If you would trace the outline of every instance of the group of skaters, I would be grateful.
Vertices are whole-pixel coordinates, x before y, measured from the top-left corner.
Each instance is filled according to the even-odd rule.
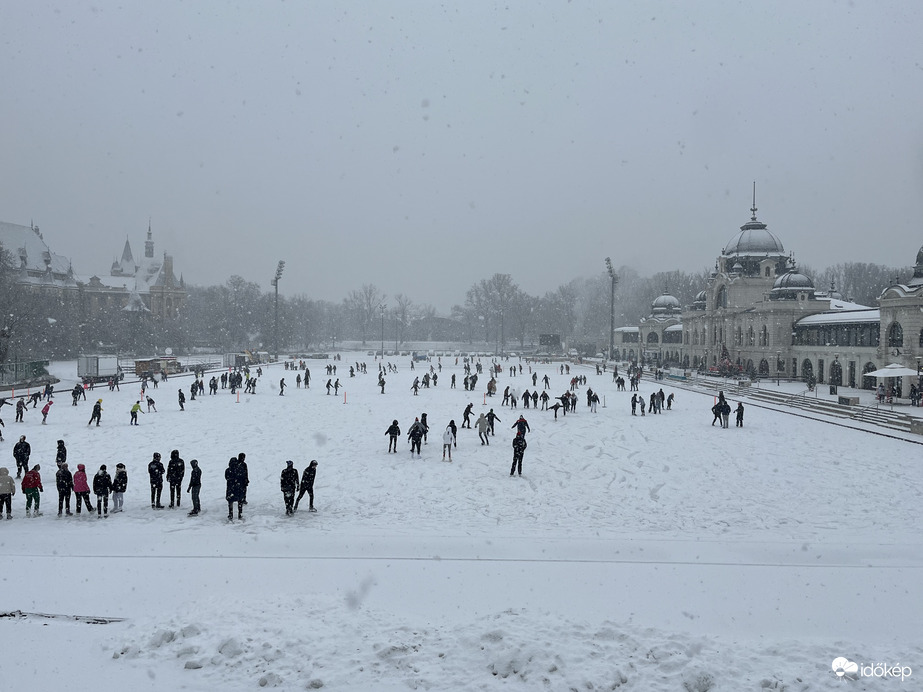
[[[58,516],[80,516],[85,506],[88,514],[94,511],[91,495],[95,496],[95,511],[98,518],[108,518],[112,498],[112,514],[122,512],[129,479],[126,464],[117,462],[114,475],[110,475],[106,464],[102,464],[91,480],[84,464],[79,463],[75,472],[70,472],[64,440],[58,440],[55,458],[56,464],[55,485],[58,496]],[[7,467],[0,467],[0,518],[5,511],[6,520],[12,519],[12,498],[17,494],[17,482],[26,500],[25,509],[27,518],[42,516],[41,499],[44,489],[40,464],[30,465],[31,447],[23,434],[13,450],[17,472],[14,479]],[[154,453],[147,467],[151,496],[151,509],[166,509],[161,500],[165,479],[169,489],[169,509],[181,508],[186,466],[178,451],[173,449],[166,467],[162,463],[160,453]],[[293,514],[306,493],[309,497],[309,511],[314,512],[314,484],[318,461],[312,460],[299,480],[292,461],[287,461],[281,477],[281,487],[287,516]],[[230,458],[225,474],[229,521],[233,520],[236,504],[238,521],[243,519],[243,506],[247,504],[249,476],[245,452]],[[192,507],[189,516],[198,516],[201,512],[202,471],[196,459],[189,461],[190,471],[185,492],[191,496]],[[76,505],[73,512],[70,503],[73,496]]]
[[[523,415],[510,427],[517,431],[513,440],[513,465],[510,476],[517,472],[521,477],[522,461],[527,444],[525,434],[532,431]],[[407,439],[410,444],[411,458],[415,452],[418,458],[422,455],[422,445],[428,443],[429,423],[425,412],[414,419],[407,433]],[[482,446],[489,445],[490,436],[495,436],[495,425],[501,420],[492,408],[486,413],[481,413],[475,423]],[[458,425],[451,419],[442,434],[442,460],[452,462],[452,449],[457,447]],[[389,439],[388,453],[397,453],[398,441],[402,431],[396,418],[386,430],[385,434]],[[471,410],[474,404],[469,404],[465,410],[463,428],[471,429]]]
[[[114,476],[110,475],[105,464],[101,465],[90,483],[85,464],[77,464],[77,470],[71,473],[67,461],[67,450],[63,440],[58,440],[55,458],[57,469],[55,476],[55,484],[58,494],[58,516],[75,514],[71,510],[71,496],[75,498],[77,516],[85,506],[89,514],[95,510],[89,496],[95,495],[97,518],[109,517],[109,496],[113,501],[113,513],[122,511],[123,497],[127,487],[128,479],[126,467],[121,463],[117,464]],[[27,518],[42,516],[41,507],[41,496],[44,491],[40,463],[30,467],[31,447],[23,434],[13,450],[18,475],[13,479],[7,467],[0,467],[0,516],[5,509],[7,520],[12,519],[12,498],[16,493],[16,481],[21,478],[20,487],[26,499],[25,509]]]
[[[729,417],[732,410],[724,395],[723,391],[719,391],[717,399],[711,410],[714,417],[711,423],[713,427],[717,421],[721,428],[729,428]],[[735,410],[736,427],[743,427],[744,409],[743,403],[739,401]]]
[[[631,402],[631,414],[636,415],[639,408],[641,416],[644,416],[646,412],[653,414],[660,414],[665,410],[671,410],[676,396],[671,392],[667,397],[662,388],[658,391],[651,393],[649,400],[646,400],[644,395],[637,392],[632,395]]]

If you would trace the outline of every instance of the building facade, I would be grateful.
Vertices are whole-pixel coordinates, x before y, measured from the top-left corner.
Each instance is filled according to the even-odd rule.
[[[690,369],[743,373],[762,378],[798,378],[807,382],[865,388],[874,388],[878,380],[863,375],[894,362],[918,371],[923,362],[923,248],[918,252],[913,277],[905,284],[898,283],[884,288],[876,307],[859,305],[844,299],[834,288],[819,291],[811,278],[800,272],[778,236],[757,218],[754,204],[751,217],[725,245],[708,280],[691,305],[678,310],[678,301],[666,293],[653,301],[651,315],[635,327],[616,328],[615,342],[621,358]],[[889,383],[899,395],[908,393],[912,378],[904,377]]]
[[[136,261],[127,239],[120,259],[113,262],[108,271],[90,275],[82,275],[75,272],[69,259],[51,251],[38,227],[0,222],[0,245],[11,254],[14,264],[18,265],[16,283],[32,292],[60,294],[74,300],[83,314],[92,315],[117,310],[146,313],[155,318],[166,319],[175,318],[187,295],[183,279],[174,275],[173,258],[169,255],[156,256],[150,224],[147,233],[144,255]]]

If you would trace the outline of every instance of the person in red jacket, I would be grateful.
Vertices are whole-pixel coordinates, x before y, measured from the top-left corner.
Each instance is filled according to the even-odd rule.
[[[34,502],[35,508],[34,516],[38,517],[42,515],[40,511],[40,494],[43,490],[40,473],[40,465],[36,464],[32,469],[25,474],[22,480],[21,486],[26,498],[26,516],[31,517],[31,508]]]
[[[88,482],[84,464],[78,464],[78,470],[73,474],[74,489],[76,500],[76,512],[79,516],[81,512],[82,504],[85,503],[89,513],[94,509],[89,500],[90,492],[90,488]]]
[[[51,405],[55,402],[52,400],[48,400],[41,410],[43,417],[41,424],[47,424],[47,418]]]

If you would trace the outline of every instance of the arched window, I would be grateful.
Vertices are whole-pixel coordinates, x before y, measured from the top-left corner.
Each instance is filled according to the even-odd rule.
[[[654,331],[652,331],[648,333],[647,340],[648,343],[658,343],[659,339],[658,334]]]
[[[842,367],[838,359],[835,359],[830,367],[829,382],[832,385],[842,385]]]
[[[747,346],[753,346],[755,338],[754,330],[752,326],[749,326],[747,334]]]
[[[768,278],[769,276],[770,278],[770,271],[771,273],[770,267],[766,266],[764,276]]]
[[[734,343],[738,346],[742,345],[742,329],[739,325],[735,331]]]
[[[888,340],[887,344],[889,348],[903,348],[903,329],[899,322],[893,322],[889,328],[888,333]]]
[[[758,371],[760,376],[769,376],[770,372],[769,365],[768,361],[765,358],[760,361],[759,365],[759,369]]]
[[[760,343],[759,345],[764,347],[769,345],[768,340],[768,329],[766,325],[763,325],[760,332]]]
[[[727,292],[726,287],[722,285],[719,289],[716,298],[716,308],[727,308]]]
[[[813,376],[813,365],[809,359],[805,359],[801,365],[801,379],[806,382],[810,380]]]
[[[867,362],[863,367],[862,371],[863,375],[861,379],[861,387],[864,389],[875,389],[876,385],[876,378],[872,377],[865,377],[864,375],[877,369],[876,365],[871,362]]]
[[[923,347],[923,329],[921,329],[919,337],[919,346],[922,347]]]

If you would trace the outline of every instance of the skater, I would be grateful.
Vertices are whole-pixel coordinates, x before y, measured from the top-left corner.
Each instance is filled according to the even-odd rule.
[[[4,467],[0,467],[0,515],[1,517],[5,506],[6,518],[8,520],[12,519],[11,508],[12,498],[15,494],[16,490],[16,485],[14,480],[10,475],[8,468]]]
[[[21,398],[17,401],[16,408],[16,413],[15,422],[23,422],[23,418],[26,408],[26,404],[25,399]]]
[[[469,403],[465,409],[463,415],[463,423],[461,427],[471,429],[471,422],[470,417],[472,413],[473,407],[473,403]]]
[[[202,473],[195,458],[190,461],[191,472],[189,484],[186,492],[191,493],[192,505],[192,509],[187,516],[196,516],[201,512],[200,501],[201,479]]]
[[[28,472],[28,464],[31,453],[31,446],[26,440],[26,435],[21,435],[16,445],[15,444],[12,452],[16,463],[17,473],[16,478],[20,478],[22,473]]]
[[[95,420],[97,428],[100,424],[101,420],[102,406],[102,399],[98,399],[94,405],[92,411],[91,417],[88,423],[88,426],[92,424]]]
[[[179,406],[181,411],[185,411],[184,406],[186,399],[185,395],[182,389],[178,389],[178,400]]]
[[[297,510],[299,502],[306,493],[309,495],[309,512],[316,512],[314,505],[314,490],[313,488],[316,475],[317,460],[312,460],[309,465],[304,471],[302,477],[298,497],[295,502],[294,509]]]
[[[170,487],[170,503],[169,508],[174,508],[174,501],[176,508],[180,506],[182,491],[181,487],[183,479],[185,475],[185,464],[184,459],[180,458],[178,450],[174,449],[171,453],[167,468],[166,477]]]
[[[246,461],[246,453],[240,452],[237,457],[240,468],[240,474],[243,480],[243,498],[242,505],[248,505],[247,498],[249,479],[248,467]]]
[[[157,412],[155,404],[155,400],[148,396],[146,398],[147,409],[147,413],[152,411]]]
[[[454,437],[451,426],[447,426],[443,434],[443,461],[446,457],[446,453],[448,453],[448,459],[450,463],[452,460],[452,448],[454,441]]]
[[[299,488],[299,474],[297,470],[293,465],[293,461],[289,460],[286,463],[286,468],[281,472],[280,481],[280,486],[285,506],[285,512],[288,517],[294,514],[294,508],[295,494]]]
[[[165,472],[165,468],[161,462],[161,455],[154,452],[152,460],[148,465],[148,469],[151,489],[151,505],[152,509],[160,509],[164,508],[161,502],[161,497],[163,486],[163,477]]]
[[[401,433],[397,420],[395,419],[386,431],[385,433],[389,438],[389,444],[388,453],[392,452],[397,453],[398,438]]]
[[[48,400],[41,410],[42,416],[43,416],[41,424],[43,425],[47,424],[47,417],[51,407],[55,401],[52,400]]]
[[[411,443],[411,455],[413,455],[415,449],[419,458],[421,454],[421,445],[424,434],[424,428],[420,422],[419,418],[415,418],[415,422],[411,426],[408,432],[408,438]]]
[[[528,423],[522,414],[510,429],[517,428],[518,433],[524,435],[528,432],[531,432],[531,430]]]
[[[481,445],[489,445],[489,438],[488,433],[490,425],[484,413],[481,413],[476,421],[476,425],[481,443]]]
[[[109,494],[112,488],[112,480],[110,475],[108,474],[106,465],[101,465],[99,470],[93,480],[93,492],[96,496],[97,502],[97,514],[98,518],[104,517],[108,518],[108,506]]]
[[[672,393],[670,394],[669,394],[666,400],[666,406],[667,410],[671,410],[674,399],[675,398],[673,393]]]
[[[286,385],[285,383],[285,379],[281,377],[279,385],[279,396],[284,396],[284,390]]]
[[[57,440],[56,457],[56,463],[59,468],[63,463],[65,463],[67,459],[67,450],[65,444],[63,440]]]
[[[722,423],[721,414],[723,406],[725,399],[723,391],[719,391],[718,401],[714,405],[711,409],[714,416],[713,420],[711,424],[713,426],[715,422]]]
[[[490,435],[493,436],[495,435],[495,422],[502,422],[495,413],[492,407],[486,415],[488,422]]]
[[[524,453],[527,446],[525,435],[522,431],[517,433],[512,442],[513,452],[513,462],[511,468],[510,476],[514,476],[514,472],[518,472],[518,475],[521,476],[522,464]]]
[[[113,513],[123,512],[123,504],[124,494],[127,490],[128,478],[126,467],[124,463],[117,463],[116,470],[112,485]]]
[[[40,511],[40,494],[43,490],[40,473],[40,465],[36,464],[33,468],[24,475],[21,483],[21,487],[26,497],[26,516],[30,517],[30,510],[33,503],[35,504],[35,509],[34,516],[38,517],[42,515]]]
[[[237,503],[238,517],[239,520],[243,520],[242,509],[246,493],[247,475],[247,470],[242,466],[238,457],[231,457],[227,468],[225,472],[226,484],[226,499],[228,503],[228,520],[233,521],[233,511],[234,503]]]
[[[736,418],[736,427],[743,427],[744,411],[744,407],[742,403],[743,402],[739,402],[735,410]]]
[[[385,386],[386,382],[383,373],[380,373],[378,383],[379,388],[380,386],[380,393],[383,394],[385,393]]]
[[[90,502],[90,487],[88,482],[84,464],[78,464],[77,470],[74,474],[74,488],[76,503],[76,512],[79,516],[80,512],[84,503],[89,513],[94,510]]]
[[[56,488],[58,492],[58,516],[62,516],[62,511],[66,511],[67,517],[72,515],[70,504],[71,496],[74,486],[73,476],[65,462],[59,468],[56,474]]]
[[[427,417],[427,413],[423,412],[425,413],[421,413],[420,422],[423,427],[423,444],[428,444],[428,433],[429,427]]]
[[[453,446],[457,449],[457,427],[455,423],[454,419],[451,419],[447,427],[451,430],[453,437]]]
[[[141,409],[140,401],[136,401],[132,407],[130,411],[130,415],[131,419],[130,421],[130,425],[138,425],[138,412],[145,413]]]

